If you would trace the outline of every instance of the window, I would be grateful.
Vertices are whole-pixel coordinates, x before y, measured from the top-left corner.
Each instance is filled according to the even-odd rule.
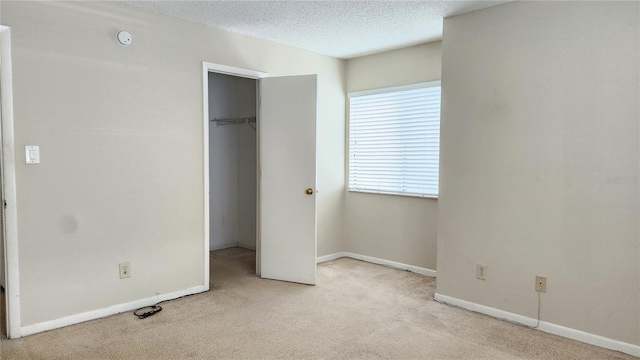
[[[349,174],[349,191],[428,197],[437,197],[438,192],[441,88],[440,81],[407,86],[350,93]]]

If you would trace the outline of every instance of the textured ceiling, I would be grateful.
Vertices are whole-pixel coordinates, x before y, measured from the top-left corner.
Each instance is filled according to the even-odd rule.
[[[443,18],[504,3],[509,1],[190,1],[133,1],[125,0],[124,3],[168,15],[217,27],[226,30],[289,45],[340,58],[351,58],[441,39],[442,35]]]

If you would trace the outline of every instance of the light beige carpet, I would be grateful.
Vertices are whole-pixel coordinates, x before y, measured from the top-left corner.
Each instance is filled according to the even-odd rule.
[[[211,253],[212,291],[164,303],[162,312],[141,321],[129,312],[15,340],[0,340],[0,358],[5,359],[363,359],[638,359],[627,355],[555,336],[433,301],[436,279],[412,273],[350,259],[341,259],[318,265],[318,286],[310,286],[260,279],[254,275],[255,252],[234,248]]]

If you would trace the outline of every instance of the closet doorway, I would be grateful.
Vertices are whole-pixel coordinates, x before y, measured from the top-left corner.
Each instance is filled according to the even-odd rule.
[[[246,264],[245,268],[264,278],[310,284],[316,284],[316,139],[317,75],[270,77],[265,73],[222,65],[203,62],[203,97],[205,126],[204,130],[205,242],[205,285],[209,288],[211,274],[215,275],[216,267],[211,267],[210,261],[237,259]]]
[[[210,246],[212,266],[219,271],[223,271],[229,262],[243,262],[242,267],[248,271],[257,272],[255,251],[257,244],[257,117],[257,80],[209,71],[209,166],[210,222]]]

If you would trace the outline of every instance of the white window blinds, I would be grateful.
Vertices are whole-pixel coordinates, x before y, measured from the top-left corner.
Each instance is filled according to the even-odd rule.
[[[439,81],[396,88],[350,93],[349,176],[349,191],[355,191],[430,197],[437,197],[438,193],[441,90]]]

